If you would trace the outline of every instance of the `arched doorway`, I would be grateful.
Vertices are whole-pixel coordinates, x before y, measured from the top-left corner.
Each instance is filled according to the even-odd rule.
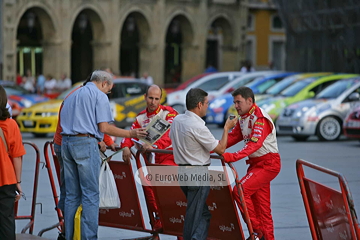
[[[137,22],[137,13],[131,13],[126,19],[123,26],[121,33],[120,61],[119,70],[120,68],[121,75],[128,76],[139,77],[139,30]]]
[[[208,29],[208,32],[206,48],[206,53],[205,68],[212,66],[219,70],[223,71],[224,59],[224,49],[231,48],[232,42],[232,34],[230,25],[227,19],[223,17],[219,17],[212,21]]]
[[[174,87],[178,85],[181,81],[182,61],[181,62],[182,56],[182,42],[183,44],[182,28],[179,16],[174,18],[171,22],[167,31],[166,37],[165,58],[165,70],[164,79],[165,84],[169,87]]]
[[[91,43],[93,39],[93,32],[88,12],[84,9],[77,17],[74,23],[72,34],[71,59],[71,78],[74,84],[74,82],[85,80],[88,75],[93,71],[93,49]]]
[[[43,67],[43,49],[42,44],[43,38],[42,27],[39,18],[38,13],[40,10],[35,8],[31,8],[26,11],[21,18],[17,30],[17,67],[17,71],[20,75],[24,75],[30,71],[32,76],[35,76],[42,73]]]

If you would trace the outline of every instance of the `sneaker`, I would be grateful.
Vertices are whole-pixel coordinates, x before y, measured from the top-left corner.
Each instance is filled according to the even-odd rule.
[[[262,233],[260,231],[259,235],[258,233],[253,233],[254,237],[254,240],[265,240],[265,239]],[[251,237],[250,237],[245,240],[251,240]]]

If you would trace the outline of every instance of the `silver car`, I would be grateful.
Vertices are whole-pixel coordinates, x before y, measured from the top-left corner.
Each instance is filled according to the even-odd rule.
[[[360,78],[352,78],[339,81],[331,85],[323,90],[314,98],[295,103],[285,108],[281,113],[276,122],[276,126],[278,134],[285,135],[291,135],[296,141],[305,141],[309,136],[316,135],[320,140],[329,141],[335,140],[339,138],[342,132],[342,125],[347,113],[360,104]]]

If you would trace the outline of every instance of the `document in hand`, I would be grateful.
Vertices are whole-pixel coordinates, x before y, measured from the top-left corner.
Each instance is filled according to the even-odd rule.
[[[147,135],[145,138],[141,138],[142,141],[151,145],[153,145],[156,141],[160,139],[162,135],[166,133],[166,132],[171,126],[171,124],[167,121],[163,119],[158,116],[155,116],[149,124],[147,125],[146,130],[148,134]]]

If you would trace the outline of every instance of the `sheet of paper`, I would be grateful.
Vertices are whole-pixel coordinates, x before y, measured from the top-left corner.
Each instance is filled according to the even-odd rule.
[[[155,142],[160,139],[162,135],[166,133],[166,132],[171,126],[171,124],[165,120],[159,117],[160,116],[155,116],[149,124],[147,125],[146,130],[148,134],[145,138],[141,138],[140,140],[151,145],[154,145]]]

